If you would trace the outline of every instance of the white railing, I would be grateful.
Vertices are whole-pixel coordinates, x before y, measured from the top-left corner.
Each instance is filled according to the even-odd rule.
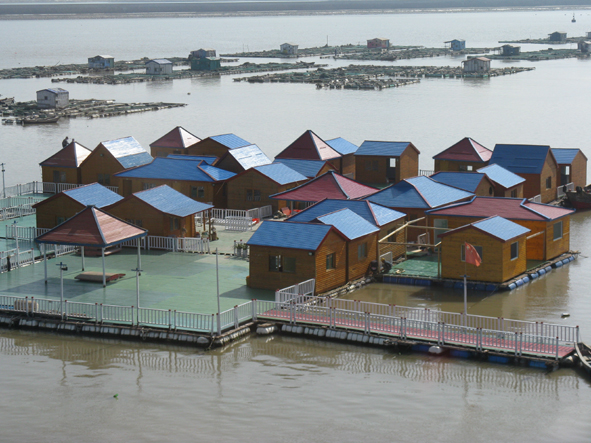
[[[30,194],[37,194],[48,193],[55,194],[66,190],[84,186],[84,184],[58,183],[50,182],[39,182],[35,181],[22,184],[13,185],[5,188],[4,191],[6,197],[20,196]],[[114,186],[105,186],[114,192],[118,192],[118,187]]]
[[[147,236],[140,239],[140,248],[144,249],[165,250],[176,252],[209,253],[210,253],[210,244],[209,239],[205,238],[173,237],[153,236]],[[126,247],[137,247],[137,239],[133,239],[121,243],[121,246]]]
[[[23,217],[24,216],[35,214],[35,209],[27,205],[23,205],[25,206],[21,206],[6,208],[0,208],[0,220],[5,220]]]
[[[315,279],[310,279],[295,285],[281,289],[275,291],[275,301],[279,303],[284,303],[292,300],[301,296],[304,304],[309,301],[306,297],[313,296],[315,289]]]
[[[5,226],[5,239],[16,239],[18,236],[18,240],[31,241],[42,234],[50,230],[46,228],[41,228],[20,226],[16,226],[12,224]]]
[[[529,199],[530,202],[541,203],[542,203],[542,199],[541,195],[537,195]]]
[[[34,250],[32,249],[22,250],[16,249],[12,249],[7,251],[0,251],[0,272],[4,272],[8,271],[8,264],[10,261],[10,267],[11,269],[30,264],[34,263],[35,257]]]
[[[177,251],[183,252],[202,253],[210,253],[210,244],[209,239],[205,238],[177,238],[177,246],[176,244]]]
[[[269,205],[258,208],[254,208],[249,210],[223,209],[217,208],[212,209],[213,224],[224,225],[226,230],[233,230],[244,231],[252,228],[253,224],[253,219],[258,219],[259,221],[272,216],[272,207]],[[201,218],[196,218],[196,224],[201,224]]]
[[[432,170],[425,170],[421,169],[420,171],[419,169],[419,176],[430,176],[434,174],[434,171]]]
[[[0,198],[0,208],[9,208],[21,206],[31,206],[45,199],[41,197],[24,197],[18,196],[15,197]]]
[[[247,211],[247,216],[253,219],[263,220],[265,218],[272,217],[273,213],[272,212],[272,206],[269,205],[258,208],[255,208]]]
[[[147,250],[157,249],[164,250],[176,251],[176,238],[172,237],[152,236],[147,236]]]
[[[253,223],[252,218],[248,217],[236,217],[233,216],[225,218],[224,223],[225,230],[238,231],[242,232],[247,230],[252,229]]]
[[[561,198],[565,196],[567,191],[574,191],[575,189],[574,183],[568,183],[568,184],[560,186],[557,189],[557,198]]]

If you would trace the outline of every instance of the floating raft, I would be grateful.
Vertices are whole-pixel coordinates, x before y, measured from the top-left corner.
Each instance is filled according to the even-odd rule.
[[[82,281],[90,282],[103,283],[103,274],[100,272],[87,271],[77,275],[75,279]],[[112,282],[117,280],[125,276],[125,274],[117,273],[106,273],[105,278],[106,282]]]

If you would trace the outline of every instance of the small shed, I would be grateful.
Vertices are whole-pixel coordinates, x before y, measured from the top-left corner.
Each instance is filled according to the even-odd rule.
[[[404,179],[417,176],[420,173],[418,168],[420,151],[410,142],[368,141],[364,141],[354,155],[355,159],[355,179],[361,183],[376,184],[380,184],[397,183]]]
[[[67,90],[60,88],[50,88],[37,91],[37,107],[41,109],[61,109],[66,108],[69,104],[69,93]]]
[[[329,146],[341,155],[338,168],[341,174],[349,178],[355,179],[355,154],[359,148],[358,146],[340,137],[336,138],[325,141]]]
[[[324,174],[329,171],[334,171],[336,168],[327,161],[317,160],[284,159],[275,159],[274,163],[281,163],[298,172],[309,179],[317,177]]]
[[[434,161],[434,172],[447,171],[472,172],[479,168],[483,167],[487,165],[492,155],[492,151],[469,137],[466,137],[433,157]]]
[[[473,57],[466,60],[462,62],[463,68],[463,72],[468,73],[485,73],[490,71],[491,60],[485,57]]]
[[[80,165],[80,169],[81,183],[85,184],[97,182],[107,186],[111,185],[111,178],[116,173],[126,169],[146,164],[153,160],[152,156],[137,142],[134,137],[130,136],[119,139],[101,142],[86,158]]]
[[[282,54],[289,55],[297,55],[298,51],[298,46],[297,44],[289,43],[284,43],[280,45],[280,50]]]
[[[390,47],[390,43],[389,39],[383,38],[375,38],[367,40],[367,48],[370,49],[386,49]]]
[[[311,130],[307,130],[286,148],[276,155],[276,159],[289,159],[318,160],[329,161],[340,174],[341,154],[332,147]]]
[[[500,283],[505,282],[525,272],[527,268],[526,249],[527,235],[531,230],[498,216],[494,216],[480,221],[451,230],[440,235],[442,240],[441,251],[441,276],[445,279],[458,279],[464,274],[468,273],[468,280]],[[474,246],[481,258],[482,262],[479,267],[465,263],[465,242]]]
[[[191,70],[202,71],[212,71],[219,70],[221,66],[221,58],[213,57],[205,57],[201,58],[195,58],[191,60]]]
[[[80,164],[91,154],[91,150],[76,142],[74,140],[64,148],[42,162],[40,164],[42,172],[42,181],[46,183],[63,183],[76,184],[81,183],[80,168]]]
[[[155,59],[149,61],[145,63],[146,69],[146,75],[167,75],[172,74],[173,70],[173,63],[166,59]]]
[[[114,69],[114,57],[110,55],[98,55],[94,57],[88,58],[88,68],[93,69]]]
[[[567,33],[565,32],[559,32],[557,31],[550,34],[548,40],[552,42],[555,42],[562,43],[566,42],[567,37]]]
[[[271,195],[283,192],[287,190],[295,187],[309,180],[305,176],[283,164],[279,163],[275,163],[253,167],[238,174],[227,182],[227,207],[231,209],[236,209],[247,210],[264,206],[271,205],[274,212],[286,206],[285,200],[280,199],[274,199],[270,198]]]
[[[449,44],[450,49],[453,51],[460,51],[465,49],[466,48],[466,44],[465,40],[455,39],[450,41],[446,41],[445,44]]]
[[[521,47],[507,44],[502,46],[501,47],[501,54],[504,56],[515,56],[520,54]]]
[[[582,40],[578,42],[578,49],[583,53],[590,53],[591,51],[591,41],[587,40]]]
[[[166,134],[150,144],[151,153],[152,157],[165,157],[171,154],[188,154],[188,147],[202,140],[179,125]]]
[[[177,237],[197,237],[197,229],[195,215],[211,210],[214,206],[196,201],[186,196],[166,185],[161,186],[134,193],[105,208],[107,212],[130,223],[148,230],[148,235],[166,237],[170,236]]]
[[[254,144],[243,147],[230,150],[223,156],[219,160],[216,164],[216,167],[236,173],[239,173],[253,167],[271,164],[272,162],[261,150],[257,145]]]
[[[102,208],[122,200],[120,195],[97,183],[63,191],[52,196],[33,205],[35,209],[36,223],[36,227],[50,229],[62,223],[84,209],[86,206],[93,206],[98,208]]]
[[[494,186],[494,197],[502,197],[523,198],[523,188],[525,181],[525,179],[496,164],[492,164],[478,170],[477,172],[484,173],[490,179]]]
[[[251,143],[231,133],[212,136],[206,138],[187,147],[188,155],[197,156],[214,156],[220,158],[226,154],[228,150],[234,149],[251,145]]]
[[[474,172],[453,172],[441,171],[430,176],[430,178],[440,183],[460,189],[464,190],[478,196],[494,196],[494,184],[484,173]]]
[[[587,158],[581,150],[577,148],[552,148],[551,150],[557,162],[559,170],[559,181],[558,185],[563,186],[573,182],[574,187],[585,187],[587,184]]]
[[[200,48],[202,49],[195,50],[190,52],[188,59],[190,60],[198,58],[217,57],[217,54],[215,49],[207,48]]]

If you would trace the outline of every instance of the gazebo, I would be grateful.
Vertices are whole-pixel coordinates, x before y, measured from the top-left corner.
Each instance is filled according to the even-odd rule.
[[[137,249],[138,271],[141,267],[140,244],[140,238],[147,236],[147,230],[135,226],[111,215],[93,206],[89,206],[61,224],[34,239],[39,244],[44,244],[43,252],[45,275],[45,281],[47,285],[47,269],[46,244],[53,244],[77,246],[81,247],[82,268],[84,272],[84,247],[100,248],[101,252],[103,273],[102,278],[103,287],[106,287],[105,256],[105,248],[123,243],[137,238]]]

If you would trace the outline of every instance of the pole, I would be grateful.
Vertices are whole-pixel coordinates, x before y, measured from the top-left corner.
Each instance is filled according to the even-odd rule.
[[[104,248],[105,247],[101,248],[102,265],[103,273],[103,277],[102,284],[103,282],[103,287],[106,287],[106,276],[105,263]]]
[[[468,275],[464,274],[464,319],[464,324],[466,327],[467,323],[467,276]]]
[[[218,248],[216,248],[216,272],[217,294],[217,334],[221,336],[221,320],[220,316],[221,312],[220,303],[219,279],[219,274],[218,253]]]
[[[85,250],[84,246],[81,246],[81,250],[82,266],[82,271],[86,270],[85,269]]]
[[[2,174],[3,190],[3,198],[6,198],[5,185],[5,167],[4,169],[5,163],[1,163],[2,170]]]
[[[64,267],[62,262],[60,262],[58,266],[60,267],[60,316],[63,321],[64,313],[63,305],[64,301],[63,278],[63,275]]]
[[[136,303],[137,309],[136,316],[137,314],[136,321],[136,325],[139,326],[139,322],[140,314],[139,316],[140,302],[140,297],[139,282],[139,278],[141,274],[142,270],[138,267],[134,269],[131,270],[136,272]]]

